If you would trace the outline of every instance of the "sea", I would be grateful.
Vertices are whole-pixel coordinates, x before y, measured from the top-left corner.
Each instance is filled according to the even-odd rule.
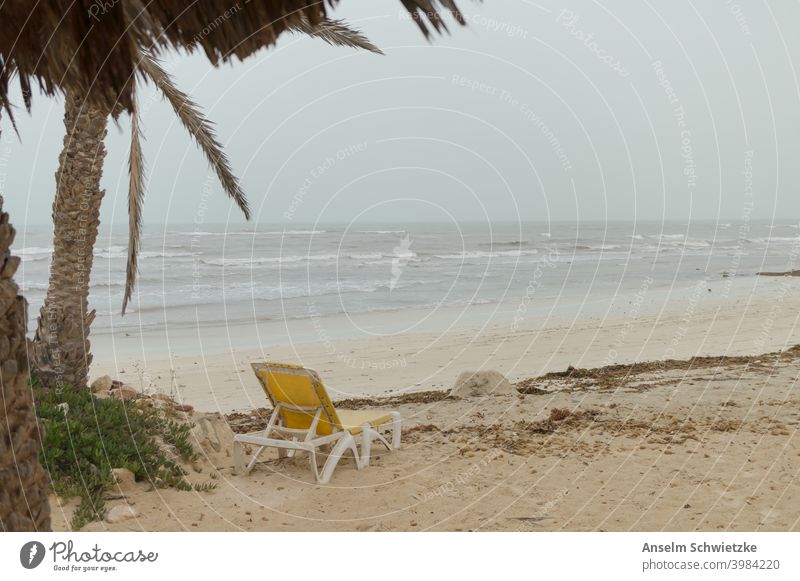
[[[127,226],[103,227],[94,250],[90,303],[97,313],[92,335],[147,332],[167,329],[235,327],[277,322],[289,328],[298,321],[336,317],[350,323],[350,335],[407,333],[443,310],[457,315],[439,319],[442,326],[471,320],[463,314],[481,305],[483,312],[503,313],[501,319],[513,329],[534,319],[558,316],[571,320],[586,316],[607,317],[613,308],[630,313],[633,308],[657,310],[671,300],[686,301],[701,291],[722,298],[746,297],[757,286],[758,272],[800,269],[800,230],[797,223],[757,221],[731,223],[699,222],[515,223],[450,223],[285,225],[149,225],[142,240],[137,287],[126,316],[121,315],[127,248]],[[13,251],[23,259],[16,278],[29,302],[29,331],[33,329],[47,289],[53,227],[38,224],[19,230]]]

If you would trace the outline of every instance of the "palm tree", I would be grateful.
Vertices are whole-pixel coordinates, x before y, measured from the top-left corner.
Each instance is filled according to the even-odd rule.
[[[32,349],[33,364],[43,389],[81,388],[86,386],[92,358],[89,335],[95,312],[88,307],[90,276],[102,202],[105,193],[100,187],[105,150],[103,142],[111,112],[102,110],[82,96],[66,90],[64,123],[66,132],[56,178],[56,195],[53,207],[54,247],[48,289],[40,314]],[[212,124],[207,121],[190,97],[178,89],[170,76],[149,51],[137,49],[139,58],[137,72],[146,81],[152,82],[167,100],[184,126],[194,138],[215,171],[225,191],[249,220],[250,212],[246,198],[213,131]],[[141,212],[144,194],[143,165],[140,142],[141,138],[134,79],[132,88],[131,141],[129,160],[129,239],[126,283],[122,306],[123,315],[131,297],[135,283],[142,225]],[[315,25],[303,18],[289,29],[323,39],[330,44],[358,48],[381,54],[380,50],[361,34],[340,21],[324,21]]]
[[[62,154],[64,169],[94,172],[82,182],[79,174],[57,173],[76,188],[83,188],[93,203],[99,204],[99,165],[105,153],[101,146],[109,112],[115,118],[124,112],[134,113],[134,83],[130,82],[141,60],[132,46],[148,46],[153,52],[166,48],[182,48],[190,52],[202,50],[213,64],[244,58],[265,47],[271,46],[288,26],[317,25],[325,21],[330,3],[313,0],[253,0],[243,5],[241,18],[229,19],[210,34],[205,30],[230,9],[230,0],[196,0],[188,9],[185,2],[174,0],[148,0],[146,10],[140,0],[121,0],[123,10],[113,9],[98,22],[86,18],[84,3],[65,0],[32,3],[27,0],[6,0],[0,3],[0,109],[5,110],[13,125],[13,114],[8,83],[17,76],[26,109],[30,112],[33,83],[45,94],[65,93],[71,102],[85,103],[83,108],[65,115],[65,123],[85,133],[80,136],[98,147],[72,148]],[[28,366],[24,351],[26,328],[25,303],[12,279],[17,262],[8,252],[14,235],[7,216],[0,211],[0,298],[8,307],[0,318],[0,486],[0,529],[7,531],[50,530],[46,475],[37,461],[40,445],[28,382]],[[401,0],[425,36],[447,30],[438,11],[438,4],[449,10],[460,24],[465,22],[452,0]],[[141,192],[140,172],[131,171],[131,190]],[[140,208],[141,196],[132,196],[132,207]],[[99,123],[92,123],[92,110],[101,115]],[[132,147],[132,166],[141,155]],[[55,212],[67,206],[54,204]]]
[[[0,323],[0,531],[37,531],[50,529],[50,511],[47,495],[47,476],[39,462],[39,428],[33,409],[31,390],[28,379],[28,365],[26,347],[27,301],[18,293],[19,289],[13,278],[20,259],[11,255],[9,250],[15,235],[7,213],[3,212],[3,200],[0,196],[0,300],[3,306]]]

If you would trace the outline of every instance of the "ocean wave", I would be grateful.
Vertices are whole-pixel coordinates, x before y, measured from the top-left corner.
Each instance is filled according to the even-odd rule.
[[[519,257],[538,254],[538,250],[533,249],[531,250],[514,250],[490,252],[491,251],[467,251],[456,254],[434,254],[433,257],[444,260],[465,260],[483,258],[510,257]]]
[[[26,247],[12,252],[17,255],[25,262],[32,262],[45,260],[49,260],[53,251],[53,247]]]
[[[25,247],[16,251],[20,254],[30,255],[41,254],[48,254],[52,253],[54,247]]]
[[[49,286],[48,283],[25,283],[23,282],[20,286],[22,292],[25,293],[33,291],[47,290]]]
[[[228,267],[249,267],[267,264],[275,264],[296,263],[310,261],[320,261],[325,260],[330,261],[339,259],[339,255],[335,254],[325,254],[323,255],[303,255],[278,257],[256,258],[253,257],[243,258],[201,259],[200,262],[209,266]]]
[[[49,255],[20,256],[21,260],[26,263],[30,262],[47,261],[51,259],[51,255],[47,254]]]
[[[710,242],[703,240],[687,240],[679,244],[686,248],[707,248],[711,246]]]
[[[110,259],[127,258],[128,252],[127,246],[111,246],[107,248],[94,250],[94,256],[100,258]],[[138,255],[140,259],[145,260],[157,258],[173,258],[192,257],[197,253],[189,252],[140,251]]]
[[[127,257],[127,246],[116,245],[118,246],[112,246],[105,248],[96,248],[92,251],[95,257],[106,258],[123,258]]]
[[[771,237],[753,238],[751,242],[757,243],[770,244],[774,243],[787,242],[800,243],[800,236],[769,236]]]
[[[374,260],[383,258],[388,256],[380,252],[370,252],[368,253],[355,253],[347,255],[348,258],[356,260]]]
[[[226,232],[228,231],[220,232],[201,231],[169,231],[164,234],[166,235],[192,237],[219,236],[227,236],[239,234],[242,234],[242,232]]]
[[[124,280],[121,279],[117,281],[102,280],[100,281],[91,281],[91,288],[124,288],[125,284]],[[140,286],[145,282],[139,278],[139,284]]]
[[[53,247],[27,247],[17,251],[23,261],[30,262],[45,260],[50,259],[53,251]],[[93,253],[94,257],[111,259],[116,258],[127,258],[127,246],[116,245],[105,248],[94,248]],[[138,254],[141,259],[162,258],[176,258],[190,256],[194,254],[190,252],[165,252],[143,251]]]
[[[324,234],[328,232],[325,230],[285,230],[283,231],[271,231],[263,232],[263,234],[270,235],[309,235]]]
[[[140,252],[138,256],[142,259],[163,258],[173,258],[192,257],[197,255],[199,253],[191,252]]]
[[[601,244],[597,245],[589,245],[588,248],[589,250],[598,251],[605,251],[614,250],[622,248],[622,245],[612,244]]]
[[[515,240],[513,241],[498,242],[494,242],[482,243],[478,245],[481,247],[486,247],[490,248],[497,247],[521,247],[528,246],[529,242],[526,240]]]
[[[387,275],[387,279],[363,281],[333,281],[309,286],[305,285],[290,285],[274,286],[259,284],[241,283],[227,286],[223,289],[209,285],[180,292],[174,292],[166,295],[155,290],[142,292],[137,295],[136,308],[139,313],[159,312],[165,310],[186,310],[223,304],[232,305],[256,302],[269,303],[289,301],[306,298],[315,298],[332,297],[343,295],[372,294],[380,292],[396,292],[424,285],[431,285],[449,282],[445,279],[423,281],[419,280],[401,279],[392,283]]]

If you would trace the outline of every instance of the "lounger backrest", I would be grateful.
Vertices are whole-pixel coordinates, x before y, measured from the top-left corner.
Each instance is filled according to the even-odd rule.
[[[308,411],[299,411],[283,408],[281,414],[283,426],[292,429],[307,430],[312,423],[316,410],[321,409],[321,416],[316,430],[317,434],[326,435],[341,429],[341,422],[320,378],[315,371],[300,366],[281,363],[268,362],[251,364],[267,396],[275,407],[279,403],[287,406],[308,408]]]

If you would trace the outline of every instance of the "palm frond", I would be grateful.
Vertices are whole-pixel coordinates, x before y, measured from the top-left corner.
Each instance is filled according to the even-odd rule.
[[[23,97],[23,101],[27,112],[29,115],[31,111],[32,99],[32,93],[30,83],[30,79],[24,75],[20,75],[19,80],[21,93]]]
[[[306,17],[302,17],[296,24],[290,25],[289,29],[323,40],[332,46],[343,46],[366,50],[378,54],[385,54],[375,45],[360,31],[351,27],[343,20],[333,20],[325,19],[315,24],[310,22]]]
[[[440,9],[437,7],[437,3],[450,12],[459,24],[464,25],[465,20],[454,0],[400,0],[418,26],[426,38],[430,39],[432,32],[428,26],[432,27],[435,32],[440,33],[447,32],[448,29],[441,15]]]
[[[248,220],[250,216],[250,209],[245,195],[241,189],[238,180],[233,174],[229,161],[215,135],[212,125],[203,115],[196,104],[174,84],[173,80],[150,53],[142,53],[142,58],[140,64],[142,72],[153,81],[169,102],[178,116],[183,125],[195,140],[217,175],[226,193],[239,207]]]
[[[14,74],[13,68],[10,66],[0,56],[0,96],[7,95],[9,78]],[[19,132],[16,125],[10,101],[7,99],[0,99],[0,116],[4,109],[15,132],[19,139]]]
[[[133,111],[131,115],[131,139],[129,159],[129,180],[128,203],[129,229],[128,254],[126,272],[126,282],[121,313],[124,315],[135,284],[138,266],[138,258],[142,229],[142,223],[141,214],[144,197],[144,166],[141,149],[141,136],[136,96],[134,87],[133,102]]]

